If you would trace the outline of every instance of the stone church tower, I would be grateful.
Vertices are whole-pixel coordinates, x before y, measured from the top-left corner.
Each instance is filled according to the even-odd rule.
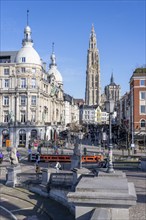
[[[94,26],[92,24],[92,28],[90,36],[88,53],[87,56],[87,62],[86,79],[86,84],[85,97],[85,101],[86,105],[90,105],[88,106],[95,105],[100,105],[100,70],[99,57],[99,53],[97,48],[96,39],[96,35],[94,30]]]
[[[106,86],[105,87],[104,91],[105,90],[106,101],[107,100],[111,99],[114,100],[116,106],[117,101],[121,100],[120,99],[120,95],[121,89],[120,85],[117,85],[114,81],[113,73],[112,72],[110,80],[110,84]]]

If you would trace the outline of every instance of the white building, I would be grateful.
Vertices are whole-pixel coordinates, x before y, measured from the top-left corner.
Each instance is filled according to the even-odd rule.
[[[65,105],[64,112],[64,121],[65,127],[71,124],[71,123],[76,124],[78,125],[79,123],[79,108],[74,99],[74,98],[69,95],[64,93],[64,107]]]
[[[1,52],[0,55],[0,147],[6,146],[6,140],[10,140],[11,143],[10,146],[15,147],[22,145],[28,147],[29,140],[37,138],[38,139],[53,139],[55,133],[61,125],[62,121],[62,116],[64,113],[63,84],[62,77],[57,68],[54,52],[52,53],[51,58],[51,62],[48,72],[45,68],[45,65],[40,58],[39,54],[36,51],[33,46],[33,41],[31,37],[31,28],[27,25],[24,30],[24,38],[22,41],[22,47],[19,51],[11,52]]]

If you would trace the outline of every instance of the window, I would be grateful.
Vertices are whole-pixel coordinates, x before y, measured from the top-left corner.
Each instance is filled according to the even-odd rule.
[[[22,61],[23,63],[26,62],[26,58],[24,57],[22,57]]]
[[[140,86],[145,86],[145,80],[140,80]]]
[[[4,123],[8,123],[9,121],[9,115],[8,111],[4,111]]]
[[[31,121],[34,122],[36,121],[36,112],[34,111],[32,111]]]
[[[22,67],[21,69],[22,73],[25,73],[26,70],[25,67]]]
[[[9,68],[5,68],[4,71],[4,75],[9,75]]]
[[[21,88],[26,88],[26,79],[25,78],[21,78]]]
[[[22,123],[25,123],[26,120],[25,111],[21,111],[20,115],[21,113],[20,117],[21,116],[20,118]]]
[[[32,73],[35,73],[36,72],[36,68],[32,68]]]
[[[3,105],[8,106],[9,104],[9,96],[4,96],[3,99]]]
[[[142,100],[146,100],[146,92],[140,92],[140,99]]]
[[[141,120],[141,128],[145,128],[146,126],[146,121],[145,120]]]
[[[146,106],[145,105],[141,105],[140,108],[140,113],[142,114],[146,114]]]
[[[32,88],[36,88],[36,79],[34,78],[32,78],[32,83],[31,81],[32,87]]]
[[[32,96],[31,99],[31,105],[36,105],[36,96]]]
[[[26,97],[27,96],[23,95],[21,97],[21,105],[25,106],[26,104]]]
[[[4,79],[4,87],[7,88],[9,87],[9,79]]]

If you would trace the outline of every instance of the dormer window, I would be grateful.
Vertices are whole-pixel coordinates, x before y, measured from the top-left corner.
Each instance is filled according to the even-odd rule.
[[[26,62],[26,58],[24,57],[22,57],[22,62],[25,63]]]

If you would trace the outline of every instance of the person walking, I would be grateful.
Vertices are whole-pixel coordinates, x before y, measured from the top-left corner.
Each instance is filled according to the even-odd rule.
[[[61,168],[61,165],[58,161],[55,166],[56,170],[57,174]]]
[[[38,181],[39,180],[40,168],[38,164],[36,164],[36,170],[35,168],[36,173],[36,177]]]
[[[3,158],[4,156],[2,152],[0,152],[0,165],[3,161]]]
[[[40,156],[39,152],[37,152],[36,157],[36,165],[38,165],[40,161]]]
[[[21,156],[19,150],[18,152],[17,150],[16,155],[19,163],[20,157]]]

